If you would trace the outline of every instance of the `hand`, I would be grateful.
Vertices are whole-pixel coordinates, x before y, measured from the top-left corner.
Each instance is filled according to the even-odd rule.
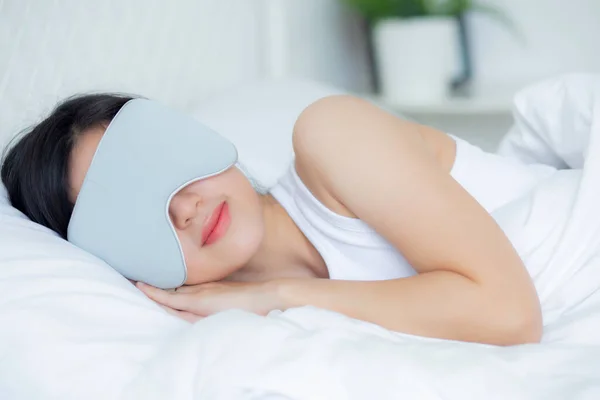
[[[277,285],[275,281],[269,282],[252,283],[230,282],[216,282],[190,286],[183,286],[173,290],[164,290],[139,282],[135,285],[151,299],[157,303],[170,313],[190,322],[194,322],[204,317],[229,309],[241,309],[261,315],[265,315],[276,309],[281,309],[282,305],[277,294]]]

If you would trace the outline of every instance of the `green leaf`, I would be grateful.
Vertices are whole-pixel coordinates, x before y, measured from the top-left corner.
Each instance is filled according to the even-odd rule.
[[[472,4],[472,0],[423,0],[426,9],[428,14],[433,15],[438,15],[455,16],[460,14],[466,11],[470,8]]]
[[[504,12],[498,8],[493,6],[479,3],[474,0],[342,0],[346,3],[361,13],[369,20],[373,23],[381,19],[388,18],[402,18],[421,17],[431,15],[457,16],[468,11],[479,12],[488,14],[510,30],[518,38],[524,41],[524,35],[519,30],[510,17]]]
[[[407,18],[419,16],[424,16],[429,14],[424,4],[424,0],[343,0],[348,4],[365,16],[369,20],[374,21],[385,18],[397,17],[398,18]]]

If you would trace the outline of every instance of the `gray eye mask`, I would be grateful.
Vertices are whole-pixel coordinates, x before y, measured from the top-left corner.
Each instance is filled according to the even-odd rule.
[[[237,162],[237,151],[232,143],[191,117],[149,100],[135,99],[125,104],[109,125],[99,144],[78,196],[68,228],[68,241],[102,259],[127,278],[162,288],[173,288],[181,286],[186,281],[187,271],[183,251],[169,214],[169,203],[176,193],[190,183],[222,173]]]

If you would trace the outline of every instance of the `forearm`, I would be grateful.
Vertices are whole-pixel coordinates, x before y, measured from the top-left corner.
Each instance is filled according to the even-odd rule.
[[[342,313],[350,317],[374,323],[392,330],[416,335],[455,340],[507,345],[539,341],[541,321],[536,318],[536,310],[524,314],[522,309],[512,312],[516,308],[507,306],[507,302],[518,302],[507,293],[503,298],[492,296],[480,285],[459,274],[445,271],[436,271],[407,278],[394,280],[365,282],[361,281],[308,280],[288,280],[280,282],[278,290],[284,308],[310,305]],[[528,308],[528,302],[524,300],[523,308]],[[530,313],[530,321],[525,320]]]

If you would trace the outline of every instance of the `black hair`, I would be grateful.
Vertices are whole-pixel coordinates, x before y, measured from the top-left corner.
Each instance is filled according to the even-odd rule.
[[[0,173],[2,181],[6,187],[11,204],[32,220],[55,231],[66,239],[68,226],[72,213],[74,204],[69,200],[69,158],[78,137],[90,129],[110,122],[121,108],[134,97],[120,94],[87,94],[73,96],[58,104],[50,114],[40,123],[24,132],[22,136],[16,138],[5,154]]]

